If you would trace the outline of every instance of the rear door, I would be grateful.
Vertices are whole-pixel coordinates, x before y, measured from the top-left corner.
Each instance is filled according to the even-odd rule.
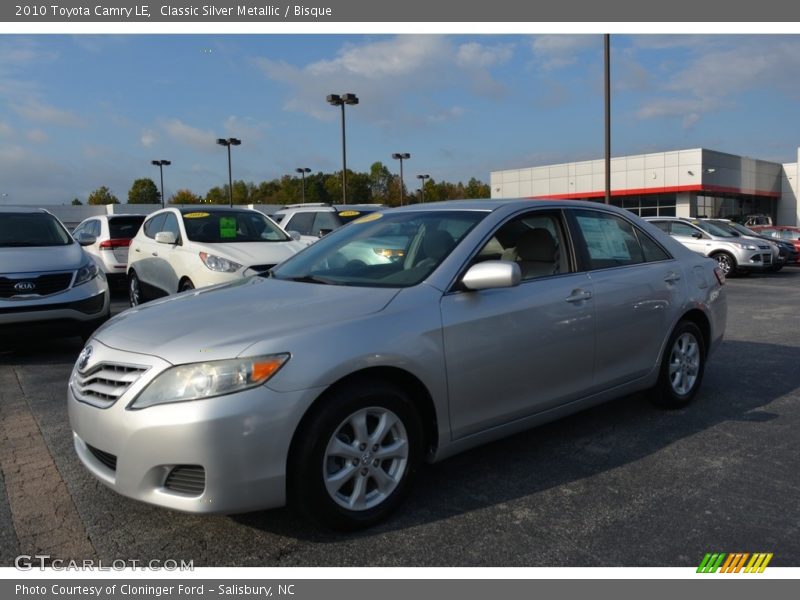
[[[631,221],[619,215],[601,210],[574,209],[568,211],[576,245],[582,252],[579,261],[582,269],[586,270],[592,282],[596,323],[595,387],[599,391],[632,381],[649,373],[658,362],[660,350],[685,295],[686,284],[681,266],[667,251]]]

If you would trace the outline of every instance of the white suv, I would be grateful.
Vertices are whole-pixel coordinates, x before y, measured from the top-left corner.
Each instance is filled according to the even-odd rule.
[[[167,208],[156,212],[149,216],[130,245],[128,268],[128,287],[130,303],[134,306],[149,299],[191,289],[227,282],[251,275],[264,275],[274,266],[305,247],[303,243],[294,240],[273,221],[258,211],[243,208],[211,207],[207,208]]]
[[[84,244],[84,250],[93,256],[98,264],[105,274],[110,284],[124,284],[126,276],[129,246],[145,219],[145,215],[125,214],[117,215],[101,215],[88,218],[81,222],[73,231],[73,237],[80,243]],[[93,238],[94,243],[87,243]]]
[[[726,276],[750,272],[760,272],[772,270],[773,260],[773,248],[767,241],[743,238],[706,220],[700,219],[672,217],[649,217],[645,219],[666,232],[691,250],[715,259]]]
[[[288,233],[298,232],[300,239],[305,245],[309,245],[327,233],[343,225],[343,221],[334,207],[327,204],[308,203],[288,205],[275,212],[271,217]]]

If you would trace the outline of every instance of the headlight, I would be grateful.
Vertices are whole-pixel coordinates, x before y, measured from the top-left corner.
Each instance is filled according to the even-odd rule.
[[[233,261],[220,257],[203,252],[200,252],[199,255],[202,261],[207,268],[213,271],[222,272],[227,272],[232,273],[242,268],[242,265]]]
[[[758,247],[754,245],[750,244],[745,244],[744,243],[740,244],[741,247],[747,250],[753,251],[758,250]]]
[[[74,285],[75,286],[88,282],[95,278],[98,274],[98,267],[92,260],[79,268],[76,275]]]
[[[159,404],[187,401],[214,397],[232,393],[259,386],[269,380],[289,358],[289,354],[276,354],[272,355],[181,365],[170,368],[156,377],[128,407],[132,409],[140,409]]]

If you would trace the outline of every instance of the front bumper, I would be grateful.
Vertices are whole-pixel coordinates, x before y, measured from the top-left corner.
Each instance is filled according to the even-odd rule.
[[[52,324],[59,324],[65,327],[72,325],[77,330],[83,326],[107,319],[110,313],[110,297],[105,277],[101,275],[76,287],[71,287],[63,292],[39,298],[34,297],[23,299],[0,299],[0,328],[22,328],[38,324],[45,328]]]
[[[159,405],[139,410],[128,409],[129,404],[156,376],[171,365],[156,357],[113,350],[93,340],[93,362],[85,367],[86,373],[99,363],[140,366],[146,370],[117,400],[102,408],[77,399],[81,394],[73,371],[68,392],[68,410],[76,452],[86,468],[108,487],[127,497],[184,512],[229,514],[282,506],[286,498],[286,466],[291,439],[302,416],[320,390],[279,393],[264,386],[229,395],[202,400]]]

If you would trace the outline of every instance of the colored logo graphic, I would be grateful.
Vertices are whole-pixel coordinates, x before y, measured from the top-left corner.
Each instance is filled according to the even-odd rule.
[[[697,570],[698,573],[737,573],[741,572],[746,573],[763,573],[773,556],[773,553],[732,553],[728,554],[724,553],[706,553]]]

